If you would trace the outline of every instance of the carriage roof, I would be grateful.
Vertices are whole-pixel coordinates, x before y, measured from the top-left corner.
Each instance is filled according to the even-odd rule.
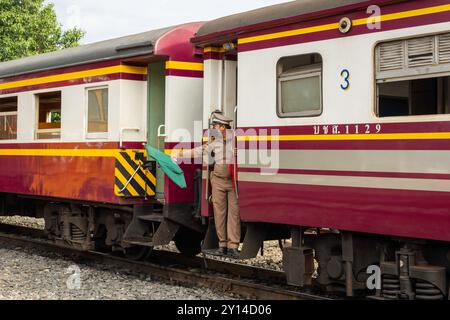
[[[299,0],[270,6],[213,20],[205,24],[198,32],[194,41],[200,44],[209,40],[232,34],[236,35],[242,32],[257,30],[266,27],[270,27],[285,23],[289,23],[291,19],[298,17],[302,17],[309,16],[311,19],[316,13],[320,16],[321,14],[325,15],[338,8],[342,8],[342,10],[349,10],[361,7],[365,7],[371,4],[377,3],[381,4],[395,1],[386,1],[381,0],[377,1],[345,0]]]
[[[154,53],[155,44],[159,38],[168,32],[176,28],[176,26],[141,33],[80,46],[63,50],[0,63],[0,78],[14,76],[33,72],[44,71],[53,69],[109,60],[118,59],[141,55],[145,55]]]

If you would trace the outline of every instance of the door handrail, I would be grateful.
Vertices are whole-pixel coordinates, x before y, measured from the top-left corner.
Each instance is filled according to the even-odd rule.
[[[132,127],[124,127],[120,129],[119,138],[119,148],[122,149],[123,149],[123,134],[125,131],[129,131],[140,132],[141,129],[140,128]]]

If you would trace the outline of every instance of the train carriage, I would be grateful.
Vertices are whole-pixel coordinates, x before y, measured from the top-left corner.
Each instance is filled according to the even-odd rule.
[[[235,119],[238,150],[238,185],[241,216],[247,227],[242,258],[255,257],[266,238],[285,238],[285,228],[291,229],[292,246],[283,250],[285,269],[289,283],[302,286],[311,283],[314,258],[319,265],[316,282],[328,290],[344,289],[350,297],[356,289],[366,289],[367,269],[374,265],[380,268],[382,284],[377,293],[378,298],[434,300],[448,297],[448,275],[450,264],[450,164],[450,6],[447,0],[407,1],[299,0],[218,19],[205,24],[191,41],[204,50],[204,121],[206,130],[209,116],[216,108]],[[202,215],[207,219],[213,215],[207,202],[209,185],[204,171]]]
[[[138,257],[155,245],[169,242],[179,232],[190,235],[194,242],[201,229],[191,215],[194,202],[194,166],[184,166],[188,188],[182,191],[172,183],[155,163],[147,159],[143,143],[162,151],[172,143],[173,133],[182,127],[189,133],[194,131],[194,123],[202,117],[201,103],[203,86],[203,62],[189,40],[203,23],[190,23],[22,59],[0,63],[0,215],[17,214],[44,217],[46,221],[46,230],[56,239],[84,248],[91,248],[94,242],[112,247]],[[156,232],[163,229],[162,236],[154,243]],[[195,141],[185,140],[189,145]]]

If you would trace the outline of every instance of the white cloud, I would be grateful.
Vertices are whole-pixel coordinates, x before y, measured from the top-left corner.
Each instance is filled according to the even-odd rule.
[[[59,20],[66,29],[77,25],[88,32],[82,43],[89,43],[131,34],[188,22],[210,20],[224,16],[274,4],[289,2],[288,0],[198,0],[191,1],[173,0],[169,1],[153,0],[129,0],[125,1],[113,0],[46,0],[47,3],[54,3]]]

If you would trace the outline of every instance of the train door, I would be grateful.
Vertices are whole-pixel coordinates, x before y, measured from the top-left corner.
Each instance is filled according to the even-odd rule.
[[[237,109],[237,95],[238,75],[238,71],[237,56],[234,52],[232,55],[226,55],[223,64],[224,71],[223,72],[223,83],[222,96],[223,106],[222,110],[225,115],[230,118],[234,120],[232,125],[233,133],[238,128]],[[237,184],[238,178],[237,154],[235,154],[235,163],[233,166],[233,177],[232,181],[234,181],[236,192],[238,192]],[[236,136],[235,139],[233,148],[236,149],[237,145]]]
[[[206,57],[204,63],[204,129],[208,129],[211,114],[216,111],[220,111],[226,116],[235,120],[232,127],[235,128],[236,124],[237,86],[237,54],[235,50],[227,52],[222,48],[206,48],[205,53]],[[213,209],[211,204],[210,206],[211,188],[209,181],[210,168],[207,168],[203,175],[204,183],[202,190],[202,216],[213,216]]]
[[[149,63],[148,70],[148,103],[147,122],[148,126],[147,131],[147,141],[150,146],[164,152],[165,146],[165,84],[166,80],[165,73],[165,62],[159,62]],[[163,172],[157,165],[156,178],[157,182],[156,187],[156,199],[164,199],[165,181],[165,177]]]
[[[237,129],[237,89],[238,73],[237,52],[234,50],[226,51],[222,48],[206,48],[205,53],[211,52],[215,54],[210,54],[211,59],[205,58],[204,91],[204,130],[209,126],[209,120],[212,112],[220,111],[227,117],[234,119],[233,125],[233,129]],[[214,216],[214,211],[211,202],[211,186],[209,178],[210,174],[210,168],[206,167],[206,171],[203,176],[202,201],[201,211],[203,217],[210,217]],[[202,249],[206,251],[218,248],[218,241],[215,227],[213,219],[209,219],[209,224],[207,234],[206,234]],[[237,166],[234,167],[234,181],[237,181]]]
[[[237,122],[237,115],[236,111],[237,103],[237,61],[233,55],[231,61],[231,57],[226,56],[222,64],[222,86],[221,99],[222,101],[221,106],[221,110],[224,114],[226,116],[235,120],[233,124],[235,129]]]

